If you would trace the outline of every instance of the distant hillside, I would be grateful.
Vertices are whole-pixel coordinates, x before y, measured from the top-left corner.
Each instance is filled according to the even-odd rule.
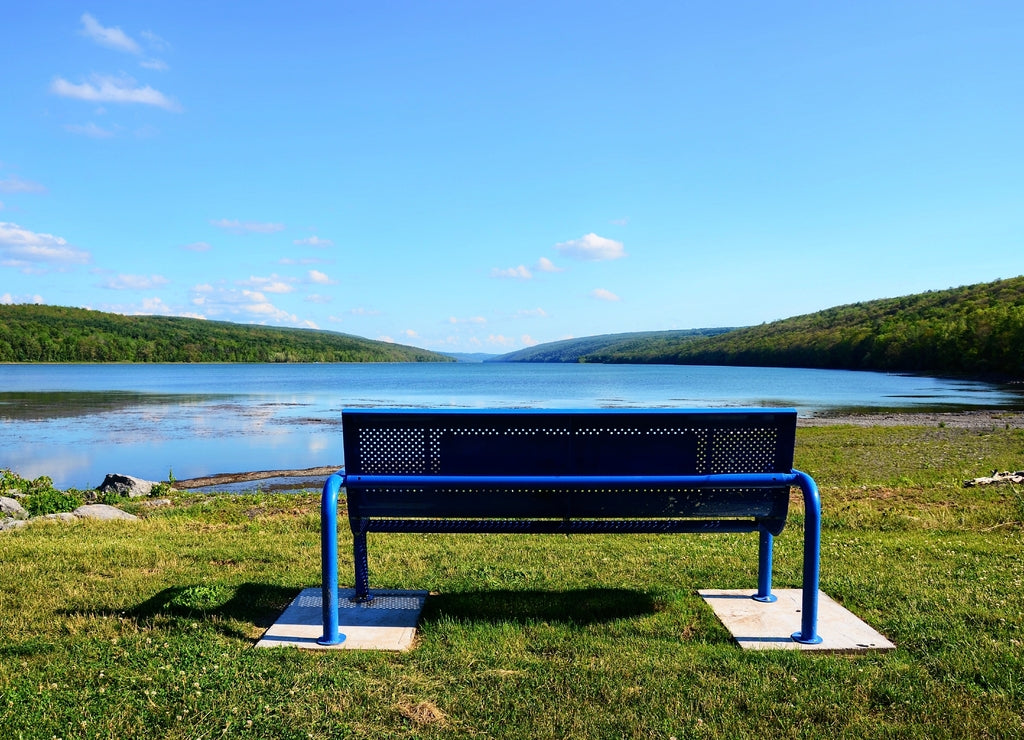
[[[418,348],[376,341],[333,332],[248,325],[167,316],[127,316],[75,308],[35,305],[0,305],[0,362],[404,362],[449,362],[450,358]]]
[[[565,363],[588,362],[650,362],[646,357],[651,352],[666,346],[675,348],[685,343],[731,331],[727,327],[706,329],[674,330],[613,334],[571,339],[542,344],[496,357],[487,361],[500,362],[552,362]]]
[[[593,341],[593,347],[579,353],[576,361],[800,367],[999,376],[1018,379],[1024,378],[1024,276],[1012,279],[841,306],[815,313],[704,337],[683,336],[676,338],[667,333],[639,336],[630,344],[607,343],[607,336],[574,341],[580,348]],[[569,361],[564,341],[531,348],[535,361]]]

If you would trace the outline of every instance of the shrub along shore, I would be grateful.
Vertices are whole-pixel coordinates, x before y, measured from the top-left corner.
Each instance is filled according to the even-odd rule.
[[[282,738],[393,737],[596,738],[773,737],[1024,737],[1024,490],[1015,484],[965,489],[962,482],[992,471],[1024,469],[1024,427],[1019,413],[977,412],[933,417],[816,420],[799,428],[795,463],[818,480],[823,496],[822,590],[897,643],[893,653],[850,656],[742,652],[695,593],[698,588],[754,588],[757,538],[747,535],[669,536],[382,535],[374,542],[370,566],[377,587],[431,590],[414,650],[404,654],[251,649],[254,642],[301,588],[319,585],[319,495],[200,495],[184,491],[170,495],[172,505],[153,509],[136,500],[121,505],[142,518],[135,522],[48,521],[0,534],[0,727],[8,737],[255,737]],[[776,587],[798,587],[801,567],[801,504],[795,495],[790,523],[776,542]],[[347,532],[341,532],[342,559],[347,560]]]

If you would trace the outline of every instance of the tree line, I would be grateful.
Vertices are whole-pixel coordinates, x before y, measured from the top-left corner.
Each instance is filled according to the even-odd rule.
[[[154,316],[129,316],[67,307],[23,305],[0,305],[0,362],[64,363],[89,362],[191,363],[214,362],[402,362],[451,361],[443,355],[412,347],[376,341],[334,332],[237,324],[180,317]]]
[[[1024,276],[1012,279],[840,306],[819,312],[694,340],[650,342],[629,352],[598,352],[585,359],[592,362],[634,362],[798,367],[999,376],[1024,379]]]

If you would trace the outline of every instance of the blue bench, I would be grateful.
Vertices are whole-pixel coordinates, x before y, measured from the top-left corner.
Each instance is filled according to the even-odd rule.
[[[759,532],[759,576],[754,600],[775,601],[771,586],[773,537],[780,535],[786,521],[791,486],[801,489],[805,506],[801,626],[792,639],[807,644],[820,643],[817,627],[821,509],[817,486],[808,474],[792,469],[797,411],[789,409],[716,410],[343,410],[344,469],[326,479],[322,496],[323,635],[318,642],[327,645],[343,642],[339,621],[337,513],[340,488],[345,488],[353,540],[356,602],[370,600],[366,536],[368,532],[616,533]]]

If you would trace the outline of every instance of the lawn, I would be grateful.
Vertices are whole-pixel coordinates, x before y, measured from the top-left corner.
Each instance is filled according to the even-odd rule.
[[[850,656],[742,652],[696,594],[698,588],[755,588],[758,539],[752,535],[370,535],[370,568],[376,588],[431,589],[413,651],[403,654],[252,649],[255,641],[301,588],[320,585],[318,495],[178,495],[172,507],[147,510],[141,522],[40,523],[0,536],[0,738],[206,738],[479,737],[483,738],[1024,737],[1024,490],[1010,486],[964,489],[961,482],[1000,469],[1024,469],[1024,431],[978,431],[933,427],[861,428],[841,426],[798,430],[797,465],[818,479],[823,498],[822,590],[897,643],[892,653]],[[800,496],[795,494],[790,522],[776,543],[775,587],[799,587],[802,543]],[[341,533],[342,568],[349,562],[347,531]]]

